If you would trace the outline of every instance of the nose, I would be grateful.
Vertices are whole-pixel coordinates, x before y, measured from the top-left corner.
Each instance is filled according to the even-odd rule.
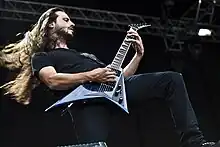
[[[71,26],[75,27],[75,22],[74,24],[71,20]]]

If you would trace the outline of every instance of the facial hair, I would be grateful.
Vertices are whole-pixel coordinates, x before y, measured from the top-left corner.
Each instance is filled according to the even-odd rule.
[[[71,30],[71,28],[70,27],[66,27],[64,28],[60,28],[58,32],[57,30],[57,35],[65,39],[65,40],[69,40],[70,39],[74,36],[75,30]],[[69,31],[72,31],[70,35]]]

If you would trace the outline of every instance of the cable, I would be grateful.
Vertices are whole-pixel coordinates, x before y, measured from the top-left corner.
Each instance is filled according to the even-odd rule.
[[[75,134],[77,141],[78,144],[79,142],[79,136],[78,136],[76,127],[75,123],[74,118],[71,111],[69,107],[68,106],[67,111],[69,114],[70,115],[73,126]],[[73,104],[72,102],[71,105]]]
[[[70,108],[73,104],[74,103],[70,103],[67,107],[68,108],[66,108],[62,111],[61,116],[64,116],[65,113],[68,112],[71,118],[71,121],[73,125],[73,127],[77,141],[78,144],[79,142],[79,136],[78,136],[75,123],[74,118],[73,116]]]

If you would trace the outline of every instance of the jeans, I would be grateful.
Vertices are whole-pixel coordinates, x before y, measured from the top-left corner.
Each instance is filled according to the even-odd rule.
[[[133,104],[146,102],[146,100],[157,98],[164,100],[170,109],[174,124],[180,138],[181,145],[185,147],[189,144],[200,144],[203,140],[203,135],[199,128],[198,122],[193,109],[191,105],[185,85],[182,75],[179,73],[167,71],[168,72],[161,72],[140,74],[125,78],[126,93],[127,97],[128,104],[128,108]],[[96,141],[105,140],[108,135],[108,125],[111,113],[111,111],[102,105],[85,105],[81,106],[75,107],[77,111],[75,111],[76,117],[76,128],[80,142],[92,142]]]

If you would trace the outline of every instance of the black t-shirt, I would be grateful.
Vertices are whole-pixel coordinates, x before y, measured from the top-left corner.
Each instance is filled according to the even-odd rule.
[[[57,73],[77,73],[82,72],[89,71],[96,68],[107,66],[93,55],[91,54],[77,52],[77,51],[73,49],[69,49],[59,48],[55,49],[48,52],[39,52],[34,54],[32,58],[32,70],[34,75],[38,78],[38,74],[40,70],[44,67],[49,66],[53,66],[55,69]],[[51,90],[42,83],[39,85],[45,89],[45,88],[52,93],[54,97],[55,98],[52,98],[57,100],[63,97],[70,92],[79,85],[74,86],[72,89],[68,90],[57,91],[55,90]]]
[[[49,52],[40,52],[33,55],[32,60],[32,69],[35,75],[38,76],[38,72],[44,67],[49,66],[53,66],[59,74],[60,73],[75,73],[88,71],[93,69],[96,68],[105,66],[105,64],[98,60],[94,55],[82,53],[75,51],[77,50],[72,49],[68,49],[58,48],[60,49],[55,49]]]

